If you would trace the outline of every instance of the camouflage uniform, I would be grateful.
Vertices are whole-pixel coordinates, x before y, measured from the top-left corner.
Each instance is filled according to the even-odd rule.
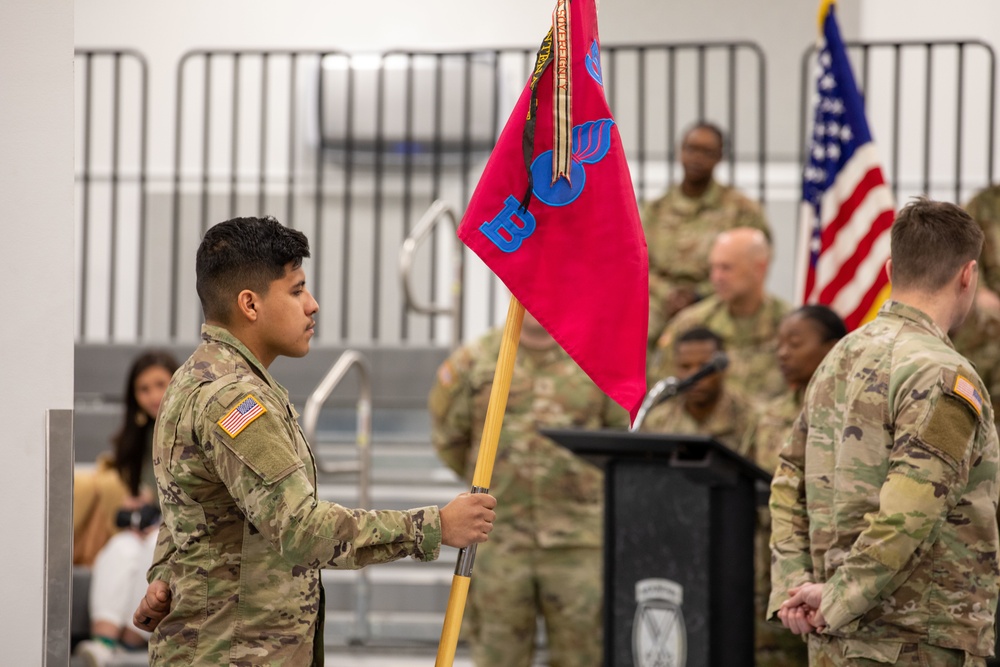
[[[356,568],[409,556],[428,561],[438,556],[441,534],[437,507],[403,511],[352,510],[317,499],[315,463],[285,391],[241,342],[223,328],[205,325],[202,330],[203,342],[175,375],[162,401],[154,437],[153,463],[163,511],[159,540],[148,580],[163,579],[171,585],[171,609],[150,638],[150,658],[153,665],[241,665],[298,666],[322,664],[323,597],[320,568]],[[236,415],[250,408],[242,422]]]
[[[496,522],[488,543],[479,546],[467,607],[465,633],[471,644],[475,665],[530,666],[538,612],[544,616],[552,664],[567,667],[597,665],[602,661],[602,596],[603,476],[599,469],[539,434],[538,428],[577,428],[626,427],[629,415],[605,396],[560,347],[543,350],[518,349],[490,490],[498,500]],[[501,340],[498,329],[452,354],[440,368],[428,402],[433,421],[432,440],[442,460],[458,474],[472,480]]]
[[[793,423],[801,412],[803,395],[801,391],[789,391],[758,408],[753,436],[756,464],[767,472],[773,474],[779,463],[779,455],[790,435]]]
[[[752,409],[746,399],[737,392],[724,388],[714,410],[703,423],[697,422],[685,409],[682,396],[661,403],[650,410],[640,428],[641,432],[655,432],[685,435],[707,435],[742,455],[753,458],[751,443],[746,438],[746,434],[751,429]]]
[[[808,665],[808,653],[805,641],[782,626],[768,623],[765,618],[771,586],[771,554],[769,545],[771,530],[770,515],[766,507],[758,508],[758,525],[755,536],[755,641],[757,664],[772,667],[795,667]],[[773,474],[779,462],[779,454],[789,437],[794,422],[802,409],[802,391],[788,392],[760,408],[756,418],[754,431],[749,437],[753,441],[756,463],[766,472]]]
[[[888,301],[875,320],[839,342],[817,370],[806,392],[804,409],[780,458],[771,491],[773,587],[767,614],[772,620],[791,588],[806,582],[824,583],[821,611],[828,625],[821,636],[809,640],[812,664],[872,664],[854,658],[892,663],[921,653],[955,649],[970,654],[969,664],[980,664],[993,650],[998,581],[997,497],[1000,490],[998,442],[991,409],[980,380],[927,314],[904,304]]]
[[[965,209],[979,224],[985,235],[983,250],[979,259],[981,279],[990,290],[1000,294],[1000,185],[993,185],[982,190],[978,193],[966,204]]]
[[[768,295],[755,315],[748,318],[732,318],[726,305],[715,295],[680,311],[669,323],[658,342],[659,354],[652,356],[649,377],[651,383],[674,373],[674,345],[677,337],[694,327],[706,327],[722,338],[729,360],[726,382],[754,402],[759,403],[784,394],[787,389],[777,361],[777,332],[780,322],[789,309],[788,304],[776,297]]]
[[[708,256],[715,238],[719,233],[738,227],[753,227],[763,231],[770,236],[770,231],[759,205],[731,187],[721,185],[713,180],[703,195],[695,200],[683,194],[679,185],[672,187],[660,198],[645,205],[641,217],[649,254],[650,292],[649,343],[652,346],[672,315],[664,310],[665,301],[673,291],[679,288],[691,288],[702,298],[712,293],[709,277]]]
[[[1000,314],[994,310],[974,305],[962,326],[950,336],[955,348],[973,364],[992,400],[994,419],[1000,417],[1000,357]]]

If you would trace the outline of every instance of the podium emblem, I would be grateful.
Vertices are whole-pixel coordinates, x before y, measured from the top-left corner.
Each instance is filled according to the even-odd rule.
[[[638,581],[636,585],[636,609],[632,635],[633,667],[684,667],[686,663],[686,651],[687,645],[686,630],[682,612],[683,587],[668,579],[651,578]]]

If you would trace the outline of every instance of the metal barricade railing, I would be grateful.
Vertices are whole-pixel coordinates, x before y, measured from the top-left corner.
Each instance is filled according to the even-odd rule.
[[[394,274],[393,256],[427,206],[439,199],[451,200],[460,214],[512,105],[520,94],[533,63],[535,48],[505,48],[468,51],[396,51],[379,54],[350,54],[333,50],[202,50],[186,53],[178,65],[169,271],[157,307],[168,311],[166,328],[172,341],[195,335],[200,320],[191,279],[186,270],[204,227],[226,217],[271,212],[309,236],[314,258],[306,267],[310,287],[320,302],[321,342],[443,342],[441,313],[425,317],[418,325]],[[754,42],[726,42],[602,45],[606,92],[621,129],[623,145],[630,159],[639,200],[651,198],[676,181],[678,133],[693,122],[708,119],[722,125],[729,138],[720,176],[764,200],[766,67],[762,50]],[[484,329],[502,319],[503,285],[490,274],[469,269],[462,316],[464,329]],[[436,294],[445,271],[438,266],[438,243],[432,243],[429,264],[415,267],[411,280],[425,293]]]
[[[464,254],[461,243],[457,239],[453,241],[452,264],[453,278],[450,305],[422,304],[415,295],[411,279],[415,253],[422,242],[435,230],[442,220],[446,219],[451,222],[453,230],[457,232],[459,220],[454,208],[442,200],[436,200],[420,219],[402,244],[399,256],[400,276],[407,306],[415,312],[430,315],[449,315],[452,321],[452,347],[456,347],[462,343],[462,306],[463,300],[462,287],[464,272]]]
[[[673,168],[677,161],[680,133],[695,121],[710,121],[722,127],[727,138],[722,164],[727,168],[729,185],[738,184],[764,205],[766,198],[767,139],[766,134],[767,64],[763,49],[755,42],[738,40],[729,42],[654,43],[618,46],[602,45],[602,67],[607,74],[607,98],[623,136],[623,143],[635,176],[635,189],[640,200],[658,195],[657,185],[648,175],[650,162],[663,162],[667,165],[666,186],[673,185],[677,174]],[[742,175],[743,165],[752,166],[757,174]]]
[[[532,67],[535,48],[492,48],[469,51],[398,51],[379,54],[350,54],[330,49],[209,49],[186,52],[177,65],[173,120],[172,157],[151,156],[165,167],[166,192],[156,191],[146,212],[146,139],[169,133],[146,126],[145,59],[125,50],[79,51],[78,123],[82,131],[78,163],[83,260],[79,335],[94,340],[195,340],[201,319],[190,268],[200,237],[209,225],[231,216],[273,213],[309,236],[314,259],[306,265],[309,284],[321,304],[322,343],[357,341],[377,343],[438,342],[442,314],[430,315],[418,327],[398,285],[393,258],[417,218],[437,199],[450,200],[461,214],[491,148]],[[709,42],[602,46],[606,93],[620,126],[639,199],[650,199],[676,180],[678,133],[696,120],[709,119],[722,125],[730,139],[720,175],[764,200],[766,66],[761,48],[752,42]],[[141,128],[141,137],[127,143],[142,150],[138,168],[124,162],[108,171],[112,190],[134,177],[139,187],[140,252],[130,252],[134,237],[106,231],[132,204],[128,201],[98,209],[93,202],[104,202],[97,151],[112,134],[92,130],[91,119],[108,119],[125,129]],[[464,330],[487,328],[503,317],[503,285],[491,275],[468,266],[462,316]],[[142,84],[91,89],[92,58],[108,57],[123,69],[133,54],[142,60]],[[436,242],[429,247],[430,267],[416,267],[411,280],[436,295],[442,278]],[[129,100],[133,89],[141,90],[142,111],[123,105],[119,114],[106,99]],[[132,288],[137,289],[136,321],[126,321]],[[146,218],[170,221],[147,230]]]
[[[77,335],[79,339],[100,338],[99,330],[107,341],[115,341],[121,329],[132,329],[136,338],[143,339],[146,263],[148,96],[149,79],[147,59],[139,52],[129,49],[78,49],[74,52],[77,70],[78,94],[76,109],[77,127],[83,132],[78,138],[76,179],[80,192],[77,214],[80,224],[79,308]],[[119,297],[124,282],[134,286],[134,309],[122,308],[127,302]],[[102,310],[106,316],[106,328],[98,326],[97,316]],[[106,244],[96,245],[98,235],[106,238]],[[93,288],[97,282],[106,284],[106,290]],[[106,145],[106,150],[99,150],[98,143]],[[99,195],[104,195],[108,198],[98,202]]]
[[[975,190],[993,182],[995,145],[996,58],[992,47],[984,41],[959,40],[845,41],[856,79],[864,100],[867,118],[875,144],[885,165],[887,178],[897,202],[913,194],[925,194],[938,199],[948,199],[961,204]],[[812,46],[803,53],[800,122],[800,156],[805,163],[812,112],[812,66],[816,57],[816,47]],[[954,72],[949,76],[940,76],[947,70]],[[983,128],[970,133],[967,128]],[[977,83],[968,85],[974,75]]]
[[[358,457],[356,461],[329,463],[316,456],[316,466],[323,474],[356,473],[358,477],[358,507],[368,509],[371,505],[370,485],[371,481],[372,403],[371,366],[366,356],[354,350],[347,350],[338,359],[307,400],[302,415],[303,432],[307,440],[315,447],[319,415],[324,405],[334,390],[352,368],[357,368],[359,376],[359,392],[356,408],[357,417],[356,438]],[[355,641],[364,642],[370,637],[369,611],[371,604],[371,588],[367,568],[362,568],[357,573],[355,593]]]

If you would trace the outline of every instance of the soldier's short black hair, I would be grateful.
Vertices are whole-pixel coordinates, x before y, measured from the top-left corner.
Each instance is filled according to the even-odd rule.
[[[704,129],[710,132],[716,136],[718,140],[720,154],[725,154],[726,142],[726,137],[724,132],[718,124],[705,120],[699,120],[688,127],[684,132],[682,136],[682,143],[694,131],[700,129]]]
[[[238,293],[248,289],[262,295],[266,294],[271,282],[284,277],[287,264],[297,269],[310,254],[308,240],[302,232],[286,227],[273,217],[240,217],[216,224],[208,230],[201,242],[196,255],[196,287],[206,320],[228,323]]]
[[[899,210],[891,228],[892,281],[895,286],[905,289],[918,289],[934,292],[944,287],[966,263],[979,258],[984,244],[984,233],[974,219],[960,207],[952,203],[935,201],[918,196]]]
[[[683,332],[675,341],[675,349],[685,342],[695,342],[710,341],[714,343],[718,351],[724,351],[724,343],[722,338],[712,330],[706,327],[694,327]]]
[[[828,306],[817,304],[811,304],[800,307],[791,313],[787,317],[797,316],[810,321],[816,325],[821,335],[821,343],[839,340],[847,335],[846,325],[839,315]]]

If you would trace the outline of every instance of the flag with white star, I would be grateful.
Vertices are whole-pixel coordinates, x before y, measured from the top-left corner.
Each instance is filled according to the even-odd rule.
[[[888,294],[888,281],[884,266],[889,256],[889,232],[894,216],[894,200],[886,181],[868,126],[862,98],[857,88],[846,50],[840,36],[833,3],[827,0],[821,10],[822,33],[818,50],[815,107],[810,149],[803,170],[803,192],[800,210],[799,292],[803,303],[821,303],[832,307],[851,329],[872,318]]]

